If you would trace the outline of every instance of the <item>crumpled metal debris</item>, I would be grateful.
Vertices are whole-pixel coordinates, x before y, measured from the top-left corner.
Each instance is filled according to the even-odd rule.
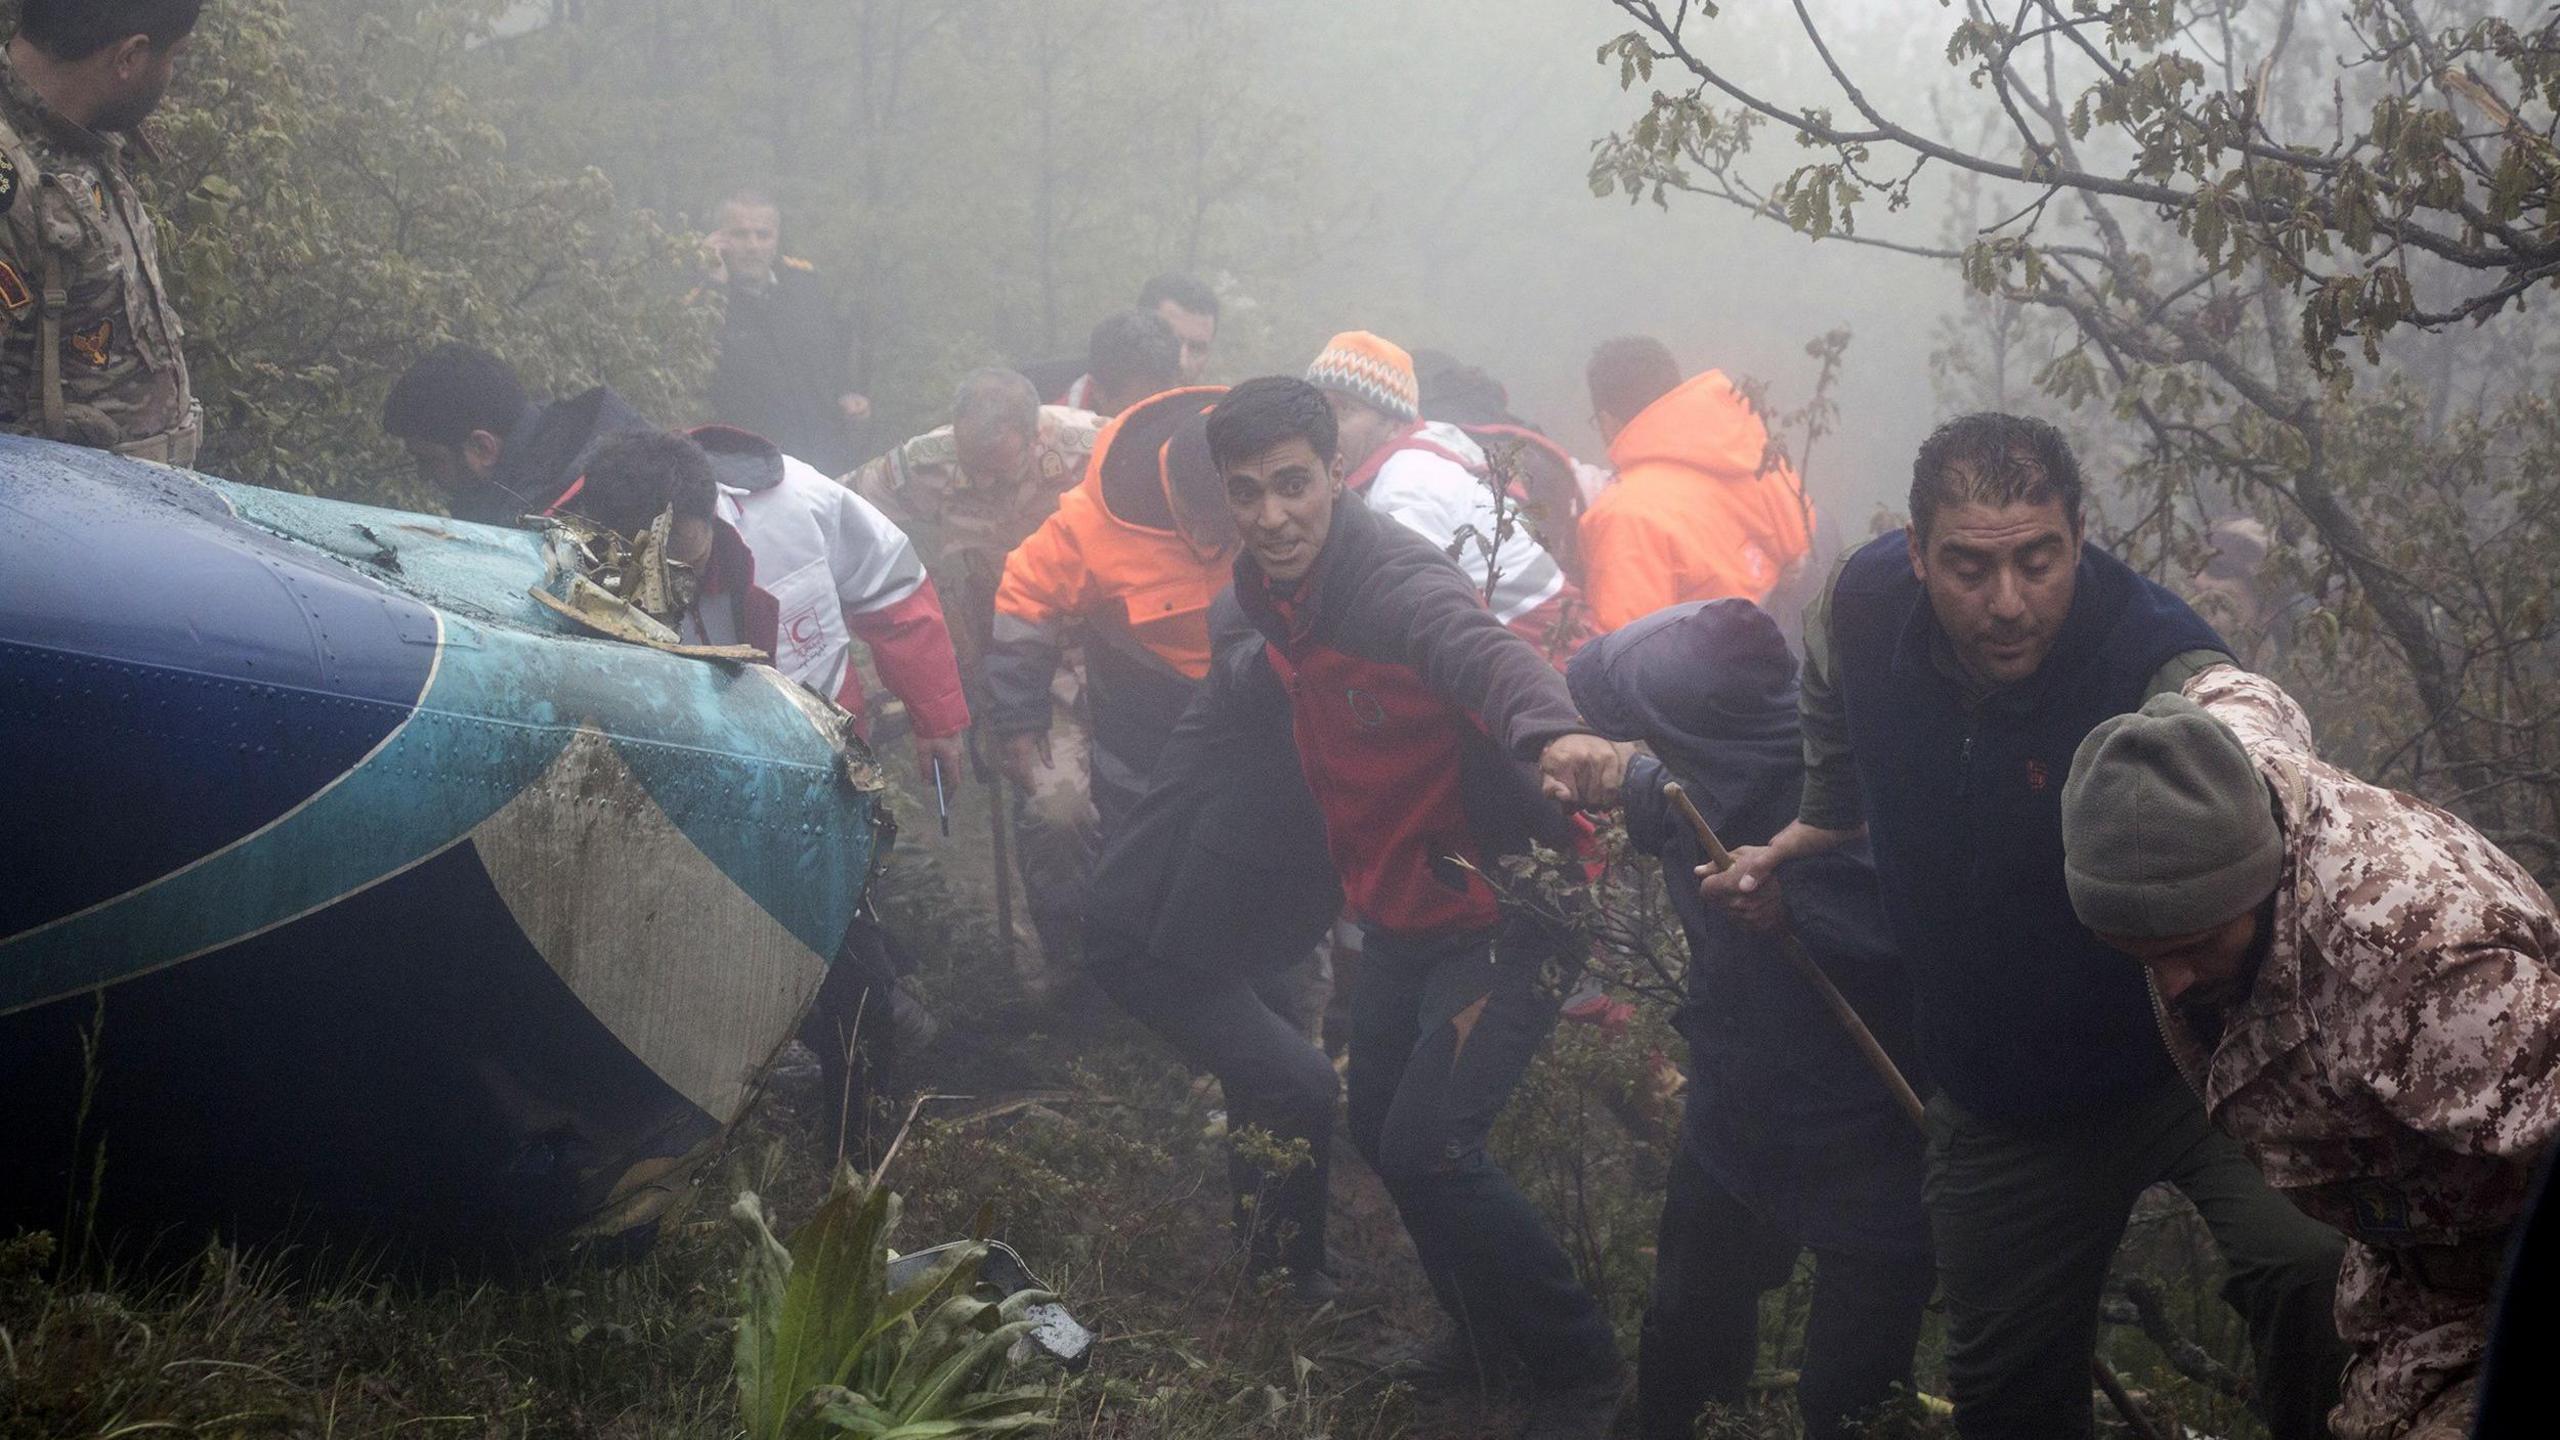
[[[1097,1335],[1075,1319],[1062,1302],[1050,1301],[1026,1307],[1022,1317],[1032,1323],[1030,1331],[1006,1357],[1015,1365],[1028,1361],[1035,1350],[1071,1372],[1080,1371],[1088,1360]],[[986,1241],[986,1255],[978,1271],[977,1289],[983,1299],[1002,1299],[1027,1291],[1050,1291],[1032,1272],[1017,1251],[999,1241]],[[921,1281],[956,1250],[972,1242],[954,1242],[891,1258],[887,1263],[886,1286],[893,1293]]]
[[[673,514],[667,510],[634,542],[579,516],[552,516],[545,519],[546,576],[529,592],[535,600],[588,632],[684,656],[738,663],[758,663],[771,659],[763,650],[747,645],[713,646],[686,644],[676,628],[699,594],[700,575],[666,555]]]

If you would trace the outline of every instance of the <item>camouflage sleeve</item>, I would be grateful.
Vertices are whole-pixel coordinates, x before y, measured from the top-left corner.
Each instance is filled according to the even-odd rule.
[[[2410,959],[2402,968],[2406,981],[2370,998],[2366,1013],[2373,1017],[2365,1087],[2399,1120],[2452,1150],[2530,1163],[2560,1134],[2560,982],[2547,955],[2531,953],[2493,934],[2484,934]]]
[[[913,533],[918,527],[930,527],[940,518],[929,488],[919,483],[923,450],[932,435],[914,437],[857,468],[840,481],[889,518],[899,529]]]
[[[2297,702],[2273,680],[2242,669],[2214,652],[2192,652],[2213,657],[2214,664],[2192,671],[2176,689],[2227,725],[2261,766],[2271,757],[2303,762],[2317,758],[2309,721]],[[2162,669],[2163,680],[2189,657],[2181,656]]]

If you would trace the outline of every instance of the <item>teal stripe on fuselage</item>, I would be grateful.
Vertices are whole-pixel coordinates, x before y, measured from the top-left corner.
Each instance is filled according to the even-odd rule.
[[[653,800],[700,851],[816,954],[831,957],[859,902],[871,850],[870,801],[842,778],[834,746],[773,675],[580,636],[478,623],[444,612],[437,670],[415,713],[377,751],[337,783],[254,838],[98,907],[0,943],[0,1012],[105,985],[208,952],[342,899],[450,847],[539,777],[583,726],[604,733]],[[352,535],[349,511],[379,534],[401,525],[400,568],[438,571],[438,602],[495,617],[537,608],[519,596],[541,573],[535,538],[468,526],[445,538],[427,533],[416,516],[286,496],[305,521],[326,519]],[[345,565],[395,589],[412,588],[371,565]],[[459,539],[468,557],[439,568],[437,551]],[[281,517],[256,516],[270,528],[292,533]],[[239,509],[269,509],[264,491]],[[564,866],[560,883],[579,883],[574,867]],[[595,796],[608,809],[623,797]]]

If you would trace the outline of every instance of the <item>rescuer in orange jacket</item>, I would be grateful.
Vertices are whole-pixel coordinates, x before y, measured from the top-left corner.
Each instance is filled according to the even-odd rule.
[[[1594,415],[1619,478],[1594,500],[1580,521],[1586,595],[1595,624],[1605,633],[1673,604],[1737,596],[1761,603],[1810,555],[1815,514],[1790,466],[1766,464],[1769,433],[1746,399],[1722,372],[1711,370],[1683,382],[1677,363],[1660,342],[1642,336],[1610,340],[1594,354],[1587,370]]]
[[[999,740],[1006,770],[1023,784],[1039,763],[1050,727],[1051,684],[1070,630],[1082,632],[1093,726],[1091,792],[1106,835],[1142,792],[1155,759],[1209,667],[1209,604],[1230,582],[1235,533],[1205,439],[1205,412],[1225,392],[1204,387],[1169,391],[1131,406],[1101,432],[1083,482],[1063,496],[1055,513],[1007,557],[996,597],[984,730]]]

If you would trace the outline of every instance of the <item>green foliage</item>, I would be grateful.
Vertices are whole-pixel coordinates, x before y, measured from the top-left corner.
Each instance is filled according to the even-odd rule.
[[[1703,193],[1811,236],[1930,257],[1957,268],[1978,296],[1940,354],[1939,383],[1964,408],[2048,408],[2076,425],[2116,543],[2164,578],[2185,579],[2206,559],[2208,525],[2246,515],[2277,540],[2240,618],[2331,733],[2334,757],[2453,805],[2554,877],[2560,861],[2547,837],[2560,819],[2549,719],[2560,707],[2551,568],[2524,558],[2560,500],[2543,329],[2510,309],[2555,284],[2553,188],[2560,21],[2529,29],[2496,17],[2436,26],[2399,0],[2350,0],[2342,9],[2030,0],[2008,12],[1967,11],[1954,22],[1946,58],[1969,98],[1915,121],[1863,88],[1808,18],[1804,38],[1855,114],[1781,100],[1725,65],[1703,18],[1626,6],[1643,26],[1603,54],[1643,53],[1688,75],[1687,91],[1655,92],[1635,126],[1595,150],[1593,188]],[[1934,242],[1849,224],[1863,200],[1910,196],[1896,159],[1953,172],[1957,212]],[[1772,126],[1825,157],[1755,178],[1745,120]]]
[[[410,359],[444,338],[485,345],[515,364],[538,395],[609,381],[647,412],[675,418],[687,413],[707,367],[710,314],[683,306],[687,251],[647,215],[630,213],[596,170],[530,165],[465,85],[494,6],[474,0],[392,4],[386,0],[232,0],[210,7],[158,128],[163,160],[142,175],[163,218],[170,282],[189,329],[189,355],[210,422],[204,468],[254,482],[355,499],[430,507],[377,423],[382,394]]]
[[[848,1174],[787,1248],[777,1239],[759,1196],[743,1193],[730,1213],[747,1233],[749,1254],[741,1274],[736,1359],[740,1406],[750,1440],[788,1440],[837,1433],[872,1440],[921,1440],[1009,1433],[1054,1424],[1055,1395],[1039,1385],[1004,1386],[1008,1353],[1032,1328],[1022,1311],[1056,1298],[1035,1290],[992,1301],[973,1295],[986,1246],[964,1245],[904,1289],[890,1289],[886,1269],[899,1203],[884,1187],[862,1185]]]

